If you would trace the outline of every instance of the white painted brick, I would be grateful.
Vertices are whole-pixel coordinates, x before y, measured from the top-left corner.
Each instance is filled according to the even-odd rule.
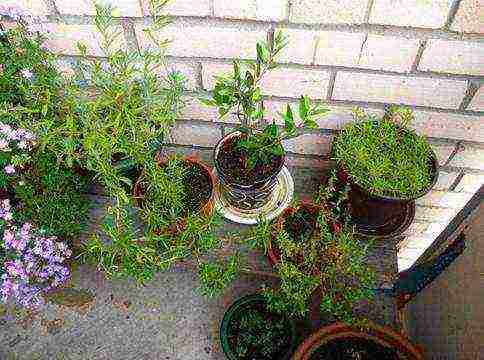
[[[430,137],[445,138],[459,140],[464,140],[480,142],[484,142],[484,122],[481,116],[477,116],[456,114],[425,111],[415,111],[415,119],[410,125],[419,133]]]
[[[381,70],[385,70],[401,72],[409,72],[414,62],[419,48],[419,40],[415,39],[410,39],[399,37],[393,37],[377,35],[368,35],[367,41],[365,42],[358,66],[360,67]]]
[[[267,95],[299,98],[301,94],[306,94],[311,98],[318,99],[325,98],[329,82],[329,72],[322,70],[306,70],[281,67],[270,71],[263,77],[261,84],[264,95]],[[204,88],[208,90],[213,89],[214,83],[214,76],[220,74],[229,74],[233,66],[226,64],[202,64],[202,76]]]
[[[438,207],[460,209],[469,201],[472,196],[472,194],[460,192],[453,192],[445,191],[431,190],[428,194],[421,198],[415,201],[417,205]]]
[[[286,151],[289,152],[301,154],[324,155],[328,154],[329,152],[331,141],[331,136],[324,135],[320,134],[304,134],[300,136],[283,142],[283,145]]]
[[[88,15],[95,15],[95,8],[92,0],[54,0],[57,8],[61,14]],[[113,16],[142,17],[142,11],[139,0],[103,0],[99,3],[114,7]]]
[[[403,251],[407,249],[422,249],[422,248],[426,249],[428,248],[434,243],[435,239],[434,237],[411,236],[408,236],[397,245],[398,251],[398,256],[400,256],[400,251]],[[404,254],[403,252],[402,255]]]
[[[421,221],[415,220],[404,234],[408,236],[421,237],[435,238],[440,235],[440,233],[444,230],[448,223],[446,222],[433,222]],[[409,257],[403,255],[401,257]]]
[[[430,207],[416,206],[415,220],[419,221],[436,222],[440,222],[447,223],[455,216],[458,211],[457,209]]]
[[[221,137],[221,132],[218,126],[214,125],[215,124],[202,123],[177,122],[170,132],[169,139],[171,144],[192,145],[208,147],[214,147]]]
[[[405,232],[405,235],[416,236],[423,234],[429,226],[428,222],[417,221],[413,221],[412,223]]]
[[[370,16],[370,23],[401,26],[406,26],[430,28],[440,28],[445,24],[450,8],[450,0],[375,0],[372,9]]]
[[[433,188],[435,190],[447,190],[452,186],[459,175],[460,174],[456,172],[452,172],[440,171],[439,174],[437,182]]]
[[[289,63],[312,64],[313,60],[318,32],[314,31],[295,29],[290,29],[282,28],[277,30],[283,31],[283,34],[288,37],[288,43],[278,56],[277,61]]]
[[[187,90],[195,90],[197,87],[197,74],[198,70],[197,69],[198,65],[193,62],[188,63],[182,62],[178,62],[169,62],[166,64],[161,66],[158,72],[160,75],[165,76],[170,72],[177,71],[184,75],[186,82],[185,86]]]
[[[460,41],[453,41],[434,39],[430,39],[427,43],[419,65],[419,69],[425,71],[447,72],[450,73],[479,75],[484,75],[484,43]]]
[[[44,1],[40,0],[2,0],[0,5],[0,9],[3,8],[10,8],[17,9],[17,8],[28,11],[32,14],[38,16],[42,16],[49,15],[49,11],[47,6]]]
[[[181,118],[183,119],[196,120],[200,120],[212,122],[216,121],[219,117],[217,109],[214,107],[210,107],[203,104],[196,98],[187,96],[188,97],[184,97],[185,106],[182,112]]]
[[[239,0],[235,1],[231,0],[214,0],[214,13],[216,17],[250,19],[274,21],[280,21],[287,18],[287,13],[288,7],[287,0]]]
[[[458,108],[467,88],[467,82],[460,80],[439,79],[418,77],[410,77],[390,75],[357,73],[345,72],[338,72],[336,78],[333,94],[333,99],[344,100],[350,100],[380,102],[388,102],[446,108]]]
[[[484,86],[481,86],[471,101],[468,107],[469,110],[478,111],[484,111]]]
[[[451,29],[455,31],[467,33],[484,33],[484,0],[462,0],[459,6],[457,13],[451,26]]]
[[[476,169],[480,170],[484,170],[484,148],[473,147],[466,145],[462,145],[459,150],[452,159],[449,163],[449,166],[468,168]]]
[[[56,53],[67,55],[79,55],[76,44],[81,41],[87,48],[87,53],[90,55],[103,56],[104,54],[101,48],[101,36],[94,25],[70,25],[57,23],[51,25],[53,30],[45,42],[47,48]],[[124,38],[125,37],[121,36],[117,45],[112,48],[125,47]],[[118,29],[122,31],[120,27]]]
[[[368,0],[292,0],[292,9],[290,21],[300,23],[332,23],[336,24],[340,23],[359,24],[363,22]]]
[[[184,23],[174,23],[165,27],[160,31],[160,35],[172,41],[166,51],[167,55],[186,57],[206,57],[229,58],[244,58],[254,59],[256,55],[256,43],[265,39],[266,33],[262,31],[216,26],[207,27],[198,25],[191,25]],[[143,49],[151,46],[150,41],[142,30],[147,27],[140,24],[136,24],[135,29],[139,44]]]
[[[421,247],[417,248],[413,247],[411,248],[406,248],[399,251],[397,255],[399,257],[407,259],[413,259],[417,260],[424,253],[426,249],[425,247]]]
[[[484,175],[482,174],[465,174],[455,189],[456,192],[463,192],[474,193],[478,191],[484,184]]]
[[[455,144],[443,144],[438,143],[430,142],[430,144],[436,155],[438,160],[439,165],[442,166],[446,163],[450,156],[453,152],[456,146]]]
[[[170,15],[179,16],[211,16],[210,4],[210,0],[175,0],[169,1],[162,11]],[[148,16],[151,15],[149,8],[149,0],[140,0],[144,16]]]
[[[366,34],[360,33],[338,32],[329,31],[317,32],[317,45],[314,64],[327,65],[350,66],[356,66],[358,62],[359,54]]]

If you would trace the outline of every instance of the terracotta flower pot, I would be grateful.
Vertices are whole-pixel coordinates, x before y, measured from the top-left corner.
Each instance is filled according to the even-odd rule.
[[[301,344],[293,355],[292,360],[311,360],[314,353],[322,346],[331,342],[350,338],[370,341],[386,348],[393,349],[403,355],[402,360],[424,360],[422,352],[415,346],[410,343],[404,336],[386,327],[383,327],[370,322],[367,328],[363,331],[350,327],[342,323],[335,323],[321,328],[314,333]]]

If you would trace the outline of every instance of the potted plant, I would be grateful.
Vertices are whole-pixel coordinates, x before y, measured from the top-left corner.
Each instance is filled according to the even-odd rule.
[[[214,160],[218,178],[220,182],[222,195],[230,205],[243,210],[259,209],[267,202],[275,186],[276,179],[284,165],[284,150],[281,141],[299,136],[304,129],[312,129],[317,127],[315,118],[330,111],[320,106],[311,105],[308,96],[301,96],[298,107],[298,121],[289,104],[281,115],[284,125],[281,131],[273,118],[266,123],[261,84],[261,80],[268,71],[277,67],[276,58],[286,44],[286,39],[281,32],[270,32],[266,42],[257,44],[257,60],[242,63],[238,61],[233,61],[233,72],[226,76],[217,76],[212,97],[201,101],[205,104],[217,108],[221,117],[231,114],[236,116],[240,122],[236,130],[223,138],[217,145],[214,152]]]
[[[271,223],[260,222],[251,239],[252,244],[265,249],[269,262],[280,279],[280,285],[277,289],[265,288],[263,293],[271,310],[303,317],[308,313],[313,300],[317,300],[320,310],[331,315],[340,320],[350,324],[361,321],[354,313],[354,308],[361,301],[371,298],[374,273],[365,263],[369,245],[360,243],[355,237],[351,227],[345,222],[341,223],[335,220],[331,212],[320,198],[320,202],[312,204],[302,203],[287,209],[282,216]]]
[[[220,339],[223,351],[227,359],[232,360],[246,360],[253,359],[276,360],[289,360],[294,349],[296,335],[294,322],[284,315],[272,312],[268,309],[265,298],[258,294],[253,294],[241,298],[234,302],[225,313],[220,328]]]
[[[394,222],[400,222],[408,206],[413,204],[414,200],[426,194],[434,185],[438,177],[438,165],[436,156],[424,137],[418,135],[407,126],[413,118],[413,114],[410,109],[391,105],[382,119],[366,114],[361,109],[355,112],[356,122],[345,126],[334,139],[332,147],[332,157],[337,162],[340,180],[349,182],[351,189],[349,196],[352,216],[359,229],[368,234],[375,235],[386,235]]]
[[[420,350],[412,344],[405,338],[391,329],[368,322],[364,328],[360,328],[352,327],[342,323],[335,323],[321,328],[302,343],[296,351],[292,359],[297,360],[377,360],[423,360],[423,356]]]

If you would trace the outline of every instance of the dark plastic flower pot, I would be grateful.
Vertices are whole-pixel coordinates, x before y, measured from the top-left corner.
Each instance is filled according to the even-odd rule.
[[[243,312],[250,311],[257,304],[265,304],[265,300],[260,294],[251,294],[243,297],[234,302],[225,313],[220,326],[220,339],[223,352],[228,360],[240,360],[240,359],[233,350],[230,345],[229,338],[229,326],[234,317],[235,314]],[[288,318],[286,318],[288,330],[290,334],[290,340],[288,343],[286,348],[280,350],[275,359],[264,359],[267,360],[288,360],[290,359],[295,347],[296,337],[296,330],[294,321]]]
[[[400,334],[386,327],[383,327],[369,322],[368,326],[364,331],[352,328],[342,323],[335,323],[321,328],[302,343],[298,348],[293,356],[292,360],[311,360],[314,353],[322,346],[331,341],[343,340],[350,338],[356,338],[362,340],[367,340],[385,347],[393,349],[403,355],[402,360],[423,360],[424,358],[420,349],[413,345],[404,337]],[[383,359],[374,359],[377,360],[385,360]]]
[[[242,135],[240,131],[234,131],[223,138],[219,141],[214,150],[214,163],[220,185],[220,191],[223,197],[227,200],[229,204],[239,209],[250,210],[262,207],[267,201],[271,195],[276,185],[277,177],[283,168],[285,157],[283,156],[279,164],[275,167],[273,172],[261,179],[255,180],[248,184],[241,183],[229,178],[223,169],[219,161],[219,155],[223,150],[227,143]]]

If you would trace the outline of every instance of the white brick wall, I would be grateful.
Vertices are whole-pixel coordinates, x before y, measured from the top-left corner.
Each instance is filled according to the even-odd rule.
[[[445,23],[450,7],[450,0],[375,0],[371,11],[370,20],[371,23],[400,26],[409,26],[427,28],[441,28]]]
[[[49,10],[45,2],[38,0],[2,0],[0,3],[0,7],[4,6],[7,7],[20,7],[28,11],[34,15],[49,15]]]
[[[474,96],[471,102],[468,107],[469,110],[478,111],[484,111],[484,86],[481,86],[477,92]]]
[[[174,1],[170,1],[164,9],[167,14],[177,16],[200,16],[202,17],[211,15],[210,4],[209,0],[178,0]],[[144,16],[150,15],[149,4],[149,0],[139,0],[142,6]]]
[[[358,24],[363,22],[368,0],[292,0],[292,11],[290,20],[297,23],[314,23],[339,24],[343,23]]]
[[[475,42],[451,41],[432,39],[428,41],[419,65],[420,70],[463,74],[484,75],[484,44]]]
[[[56,7],[61,14],[86,15],[95,15],[95,10],[93,0],[55,0]],[[103,4],[112,6],[116,8],[112,15],[116,16],[124,16],[139,17],[143,15],[139,0],[103,0]]]
[[[459,8],[451,27],[451,29],[459,32],[468,33],[484,33],[484,0],[462,0],[459,6]]]
[[[229,0],[214,0],[214,13],[216,17],[228,18],[251,19],[274,21],[280,21],[287,18],[288,5],[286,0],[241,0],[237,1]]]
[[[451,166],[469,168],[484,171],[484,148],[478,147],[474,147],[470,145],[461,145],[459,149],[455,155],[448,164]]]
[[[416,78],[390,75],[370,74],[346,72],[339,72],[336,77],[333,95],[333,99],[342,100],[370,101],[375,102],[389,102],[416,105],[455,109],[459,106],[467,88],[467,81],[428,78],[420,77]]]
[[[315,64],[326,65],[351,66],[356,66],[358,61],[359,53],[365,37],[364,33],[358,33],[338,32],[327,31],[317,33],[317,47],[315,55]]]

